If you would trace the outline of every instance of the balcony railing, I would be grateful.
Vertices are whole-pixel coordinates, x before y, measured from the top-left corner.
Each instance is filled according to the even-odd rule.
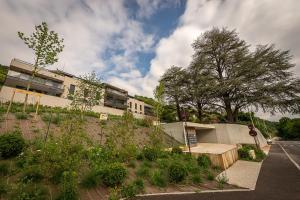
[[[32,80],[33,84],[34,83],[42,84],[47,86],[52,87],[59,89],[63,89],[63,85],[58,83],[56,83],[50,80],[45,79],[38,77],[34,77]],[[20,80],[30,81],[31,77],[30,75],[18,72],[12,71],[10,70],[7,75],[12,77],[15,78],[22,79]]]

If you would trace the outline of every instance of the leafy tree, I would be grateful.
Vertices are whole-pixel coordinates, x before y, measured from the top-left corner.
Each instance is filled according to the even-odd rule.
[[[278,134],[279,136],[284,138],[285,139],[295,139],[300,138],[300,118],[291,119],[286,117],[284,117],[280,119],[278,125],[277,124]]]
[[[41,25],[35,26],[35,31],[31,35],[27,37],[24,33],[18,31],[18,35],[20,39],[24,41],[24,42],[28,47],[34,51],[35,57],[34,68],[32,72],[31,77],[27,84],[27,91],[29,91],[33,80],[37,73],[39,69],[45,67],[45,66],[53,64],[58,61],[58,54],[63,51],[64,46],[63,43],[63,39],[58,38],[58,34],[53,31],[50,31],[46,22],[42,22],[42,24]],[[28,99],[28,94],[26,94],[23,107],[23,112],[25,112]]]
[[[211,91],[210,97],[216,99],[215,105],[225,110],[227,115],[227,121],[232,122],[237,121],[238,112],[243,109],[251,105],[262,108],[264,111],[277,112],[275,111],[299,113],[300,96],[299,98],[300,88],[300,80],[294,77],[290,70],[295,66],[291,62],[291,56],[289,51],[283,51],[276,49],[274,45],[263,45],[257,46],[255,50],[251,52],[247,43],[239,38],[235,30],[213,28],[213,29],[202,34],[192,45],[195,51],[192,64],[197,67],[199,72],[197,75],[208,74],[212,79],[208,80],[213,82],[214,86]]]
[[[183,82],[185,79],[185,72],[179,67],[173,66],[167,70],[163,75],[160,81],[164,86],[164,93],[169,103],[173,103],[176,105],[176,109],[178,117],[179,120],[182,121],[180,105],[182,103],[185,91],[183,87]]]
[[[89,110],[92,110],[93,107],[99,103],[103,95],[103,84],[101,83],[101,79],[97,76],[95,72],[94,71],[90,73],[82,76],[81,76],[78,82],[77,88],[78,86],[78,88],[74,93],[71,98],[72,99],[71,106],[76,110],[80,110],[81,114],[81,118],[83,119],[83,113]]]

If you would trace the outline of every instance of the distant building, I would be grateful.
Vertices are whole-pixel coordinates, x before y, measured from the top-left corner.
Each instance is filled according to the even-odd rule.
[[[40,67],[32,82],[30,89],[32,91],[44,94],[41,99],[41,104],[49,106],[67,107],[71,104],[71,97],[75,92],[80,78],[60,70],[48,70]],[[128,109],[130,111],[138,118],[143,118],[147,115],[152,115],[152,107],[139,100],[138,100],[133,97],[128,95],[128,91],[106,83],[104,83],[103,92],[103,98],[99,99],[98,105],[94,106],[93,111],[101,113],[105,113],[117,115],[122,115],[124,111]],[[14,90],[14,88],[22,89],[26,90],[27,85],[30,79],[34,66],[31,64],[15,58],[11,61],[6,79],[0,93],[0,101],[6,102],[10,100]],[[24,102],[24,94],[16,94],[14,101],[17,102]],[[28,103],[36,104],[35,99],[29,98]]]

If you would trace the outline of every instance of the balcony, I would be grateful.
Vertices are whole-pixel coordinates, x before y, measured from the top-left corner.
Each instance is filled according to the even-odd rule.
[[[106,88],[105,91],[106,95],[109,96],[114,96],[119,99],[127,100],[128,96],[127,98],[127,93],[122,92],[108,88]]]
[[[31,89],[37,90],[49,94],[47,93],[54,95],[59,95],[63,93],[63,85],[59,83],[49,80],[38,77],[34,77],[31,84]],[[18,72],[12,71],[10,70],[7,75],[5,85],[14,87],[19,86],[24,87],[26,88],[29,81],[30,81],[31,77],[30,75]]]
[[[109,100],[105,99],[104,104],[104,106],[113,107],[113,108],[122,109],[122,110],[127,109],[127,107],[126,102],[122,103],[111,100]]]

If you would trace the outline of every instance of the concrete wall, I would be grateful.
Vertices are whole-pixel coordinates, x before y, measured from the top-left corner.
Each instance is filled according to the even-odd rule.
[[[165,133],[166,133],[175,139],[179,142],[183,144],[185,144],[186,143],[184,133],[183,123],[181,122],[175,122],[177,123],[172,123],[162,124],[163,129]]]
[[[248,127],[244,125],[234,124],[212,124],[216,127],[216,131],[217,139],[218,143],[231,144],[255,144],[253,137],[249,135],[249,131]],[[263,146],[267,145],[266,139],[262,135],[259,130],[257,130],[258,134],[258,138],[260,143],[260,146]]]
[[[197,130],[197,139],[198,143],[217,143],[217,139],[216,130],[214,129],[199,129],[201,130]]]
[[[197,132],[197,141],[200,143],[210,143],[231,144],[255,144],[253,137],[249,135],[249,131],[248,127],[244,125],[234,124],[211,124],[209,125],[215,127],[214,129],[202,128],[196,128]],[[186,143],[184,133],[184,127],[182,122],[163,124],[163,128],[165,132],[169,135],[174,137],[178,141],[182,143]],[[266,140],[261,133],[257,129],[260,146],[264,146],[267,145]],[[199,123],[198,126],[202,126]]]

